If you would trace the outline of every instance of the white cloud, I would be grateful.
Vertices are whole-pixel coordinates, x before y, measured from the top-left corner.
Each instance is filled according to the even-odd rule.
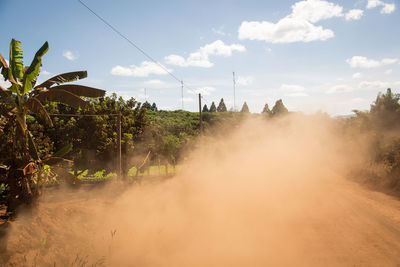
[[[252,76],[239,76],[237,79],[236,84],[239,86],[247,86],[253,83],[254,79]]]
[[[213,33],[214,33],[218,35],[224,36],[227,35],[223,30],[224,30],[224,26],[220,26],[218,29],[214,28],[212,28]]]
[[[63,56],[69,60],[71,61],[75,60],[79,57],[78,53],[73,53],[72,51],[66,50],[63,52]]]
[[[275,23],[277,24],[265,21],[260,22],[254,21],[249,22],[247,21],[242,22],[239,28],[239,39],[259,40],[274,43],[309,42],[319,40],[324,41],[333,37],[334,35],[333,30],[325,29],[321,26],[316,26],[304,19],[286,17]]]
[[[396,63],[399,60],[396,58],[387,58],[380,60],[369,59],[365,57],[361,56],[354,56],[351,58],[346,60],[347,63],[353,68],[374,68],[392,64]]]
[[[358,97],[359,98],[355,98],[351,99],[351,102],[356,103],[361,103],[366,101],[366,99]]]
[[[167,68],[163,69],[161,66],[154,62],[148,61],[143,61],[140,66],[132,65],[128,67],[125,67],[118,65],[112,68],[111,73],[112,75],[121,76],[145,77],[147,77],[152,74],[161,75],[166,75],[167,73],[166,69],[170,72],[172,72],[172,70]]]
[[[371,9],[379,6],[385,4],[382,1],[378,0],[368,0],[367,6],[366,7],[367,9]]]
[[[186,102],[184,103],[189,102],[194,102],[195,100],[193,98],[189,97],[184,97],[183,100],[183,102]]]
[[[51,73],[45,70],[42,70],[40,73],[40,74],[45,75],[46,75],[46,76],[51,74]]]
[[[394,12],[396,7],[395,6],[394,2],[393,4],[385,4],[383,8],[381,9],[381,13],[384,14],[390,14]]]
[[[382,6],[380,13],[385,14],[390,14],[394,12],[396,7],[394,3],[391,4],[383,2],[384,1],[378,0],[368,0],[368,2],[366,8],[368,9],[372,9],[377,7]]]
[[[305,88],[302,86],[298,85],[282,84],[280,88],[280,90],[284,91],[293,92],[301,92],[305,91]]]
[[[392,74],[393,70],[391,69],[389,69],[385,71],[385,74],[389,75]]]
[[[345,14],[345,19],[348,20],[357,20],[361,19],[361,18],[363,15],[364,11],[359,9],[353,9],[349,11]]]
[[[356,74],[355,72],[352,76],[352,78],[357,79],[361,78],[362,77],[362,73],[358,72]]]
[[[348,85],[342,84],[341,85],[337,85],[330,88],[326,93],[330,94],[337,93],[341,93],[350,92],[354,90],[354,88]]]
[[[390,87],[390,83],[386,82],[384,82],[377,80],[379,81],[363,81],[357,86],[361,89],[385,89]]]
[[[167,82],[156,79],[152,80],[149,80],[144,82],[143,85],[147,88],[153,88],[157,89],[164,88],[170,88],[174,87],[178,88],[180,86],[175,83],[167,83]]]
[[[329,29],[325,29],[321,26],[314,25],[320,21],[330,19],[336,17],[344,17],[348,20],[355,20],[360,19],[363,14],[363,11],[359,9],[354,9],[345,14],[343,12],[343,8],[339,5],[323,0],[303,0],[292,5],[292,13],[281,19],[276,23],[265,21],[243,21],[238,30],[239,39],[260,40],[272,43],[284,43],[320,41],[324,41],[334,37],[334,32]]]
[[[303,92],[296,92],[298,93],[293,93],[285,94],[285,96],[292,97],[303,97],[308,96],[308,94]]]
[[[393,87],[400,84],[400,81],[388,82],[377,80],[373,81],[369,81],[363,80],[365,81],[362,81],[357,84],[341,84],[333,86],[326,91],[327,94],[340,93],[346,93],[363,90],[382,90]]]
[[[209,87],[205,86],[207,87],[203,87],[192,90],[190,90],[186,91],[190,94],[192,94],[196,95],[200,93],[201,94],[205,96],[206,95],[210,95],[212,92],[216,90],[214,87]]]
[[[219,40],[214,42],[206,45],[202,47],[195,52],[191,53],[187,59],[181,56],[177,55],[170,55],[164,58],[167,64],[183,67],[193,66],[198,67],[203,67],[207,68],[211,67],[215,64],[209,61],[209,56],[222,56],[227,57],[231,56],[234,51],[242,52],[247,51],[245,47],[239,44],[225,45],[223,41]]]
[[[343,16],[343,8],[340,6],[333,3],[321,0],[306,0],[295,3],[292,7],[292,12],[291,16],[294,18],[303,19],[308,21],[312,23],[315,23],[322,20],[330,19],[330,18]]]

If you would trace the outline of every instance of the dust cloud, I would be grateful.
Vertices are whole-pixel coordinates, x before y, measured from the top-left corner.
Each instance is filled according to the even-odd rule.
[[[349,169],[363,161],[363,145],[350,145],[341,134],[336,121],[323,114],[310,116],[302,115],[290,115],[280,119],[266,120],[262,118],[245,120],[239,128],[233,130],[228,126],[224,127],[218,137],[205,137],[198,142],[196,149],[187,155],[187,159],[176,177],[158,183],[145,183],[123,189],[119,183],[107,185],[102,189],[56,190],[50,191],[30,214],[24,214],[11,224],[7,242],[8,266],[283,266],[340,266],[392,265],[399,254],[395,254],[396,243],[394,239],[382,244],[375,244],[371,235],[377,231],[383,236],[388,233],[363,213],[359,212],[364,200],[352,191],[352,184],[344,179]]]

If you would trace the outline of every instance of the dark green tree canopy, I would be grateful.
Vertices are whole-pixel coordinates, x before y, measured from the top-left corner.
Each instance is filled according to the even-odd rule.
[[[380,128],[384,128],[386,129],[391,128],[395,125],[399,125],[400,117],[400,106],[399,102],[400,98],[400,95],[392,93],[391,89],[389,87],[385,93],[379,93],[376,99],[372,105],[370,109],[371,119],[374,123],[376,127]]]
[[[271,114],[271,110],[269,108],[268,104],[265,104],[265,105],[261,113],[263,114],[267,114],[270,115]]]
[[[279,100],[277,100],[273,108],[272,109],[272,116],[277,116],[284,115],[288,113],[288,109],[284,106],[283,102],[280,98]]]
[[[223,98],[221,98],[220,102],[217,108],[217,112],[227,112],[227,109],[225,104]]]
[[[154,101],[151,107],[151,110],[154,111],[158,111],[158,110],[157,106],[155,102]]]
[[[203,106],[202,112],[209,112],[209,110],[206,104]]]
[[[148,110],[152,110],[151,107],[152,107],[151,104],[147,101],[143,103],[143,107],[147,109]]]
[[[249,109],[247,104],[245,101],[240,112],[245,113],[249,113]]]
[[[214,102],[213,101],[210,107],[209,112],[216,112],[217,110]]]

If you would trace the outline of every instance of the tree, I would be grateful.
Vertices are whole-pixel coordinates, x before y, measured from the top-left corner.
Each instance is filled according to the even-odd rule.
[[[148,110],[152,110],[152,108],[151,104],[147,101],[146,100],[143,104],[143,107],[147,109]]]
[[[213,101],[210,107],[209,112],[216,112],[217,110],[214,102]]]
[[[154,101],[151,107],[151,110],[154,111],[158,111],[158,110],[157,106],[155,102]]]
[[[268,104],[265,104],[265,105],[261,113],[264,114],[271,115],[271,110],[269,108]]]
[[[284,115],[288,113],[288,109],[284,106],[283,102],[280,98],[279,100],[277,100],[273,108],[272,109],[271,114],[272,112],[272,116],[279,116]]]
[[[220,102],[217,108],[217,112],[227,112],[227,109],[225,104],[223,98],[221,98]]]
[[[33,185],[39,183],[40,175],[37,173],[41,166],[63,160],[58,157],[42,159],[40,158],[34,137],[27,126],[27,114],[39,115],[51,127],[53,123],[43,104],[48,101],[52,101],[65,104],[77,108],[89,108],[89,103],[79,97],[103,97],[106,91],[79,85],[59,85],[63,83],[73,81],[87,77],[87,72],[85,71],[66,73],[55,76],[39,85],[35,86],[42,62],[42,57],[48,51],[49,47],[48,42],[45,42],[41,48],[37,51],[30,66],[26,67],[23,64],[23,53],[20,47],[21,43],[12,38],[10,46],[9,66],[0,53],[0,65],[1,73],[5,80],[11,83],[10,88],[4,88],[0,86],[0,113],[2,122],[12,128],[13,148],[13,152],[5,162],[9,167],[7,181],[10,191],[9,197],[8,210],[14,210],[20,201],[30,203],[39,192],[33,190]],[[69,146],[55,156],[62,156],[63,152],[67,152],[72,148]]]
[[[389,87],[385,93],[379,93],[375,101],[371,106],[370,111],[371,119],[377,128],[393,128],[393,126],[399,125],[400,119],[400,104],[399,102],[400,98],[400,94],[393,94]]]
[[[245,113],[249,113],[249,109],[247,104],[245,101],[240,112]]]
[[[209,110],[206,104],[203,106],[202,112],[209,112]]]

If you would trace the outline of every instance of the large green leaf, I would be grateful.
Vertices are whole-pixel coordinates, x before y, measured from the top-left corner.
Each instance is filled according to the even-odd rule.
[[[9,77],[12,76],[16,81],[21,80],[22,80],[23,76],[23,67],[24,69],[23,60],[23,54],[21,48],[20,49],[21,42],[14,39],[13,38],[10,44],[10,54],[9,58],[10,62],[9,71]]]
[[[62,157],[68,153],[72,150],[73,146],[70,142],[69,144],[68,144],[59,150],[55,153],[54,153],[53,157]]]
[[[102,97],[104,96],[106,91],[104,90],[94,88],[80,85],[61,85],[59,86],[52,87],[48,90],[52,91],[59,90],[64,90],[74,94],[78,96],[89,97]]]
[[[41,92],[36,96],[41,102],[46,101],[51,101],[60,103],[68,105],[72,107],[78,108],[80,107],[82,108],[89,107],[89,104],[78,96],[70,92],[63,90],[46,90]]]
[[[27,130],[28,147],[30,156],[34,159],[37,160],[39,160],[39,157],[37,149],[35,143],[34,143],[32,134],[28,131]]]
[[[53,77],[47,80],[41,84],[35,87],[36,88],[38,89],[43,88],[49,88],[53,85],[56,84],[60,84],[68,82],[77,81],[75,80],[86,78],[87,76],[87,71],[78,71],[76,72],[72,72],[60,74]]]
[[[32,97],[24,104],[25,108],[32,112],[32,113],[41,115],[47,123],[51,126],[53,126],[52,120],[51,119],[48,113],[45,109],[44,107],[38,99],[34,97]]]
[[[33,60],[31,64],[27,70],[25,72],[23,82],[23,92],[21,93],[25,94],[29,92],[32,88],[36,81],[36,79],[39,74],[40,69],[42,60],[41,59],[42,56],[48,51],[49,47],[48,42],[46,41],[41,48],[37,51]]]

